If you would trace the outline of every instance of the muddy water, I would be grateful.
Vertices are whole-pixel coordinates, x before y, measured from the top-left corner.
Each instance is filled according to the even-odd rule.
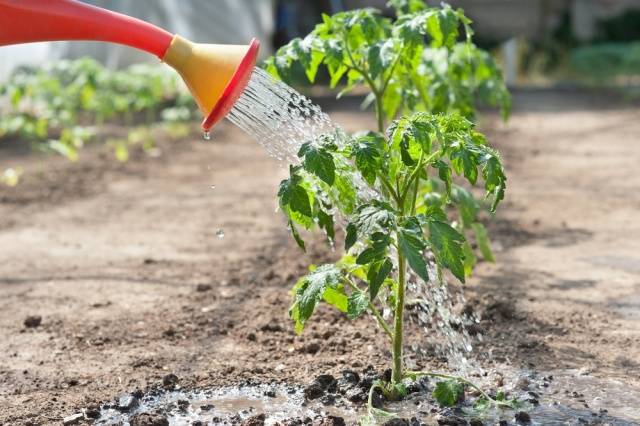
[[[438,408],[430,394],[434,383],[429,383],[422,391],[411,394],[402,402],[386,404],[385,409],[404,419],[415,419],[414,424],[437,424],[439,420],[478,420],[487,425],[496,424],[502,421],[515,424],[518,411],[526,411],[531,418],[530,425],[579,425],[590,424],[624,426],[640,424],[640,389],[631,389],[621,381],[609,379],[600,379],[572,370],[540,374],[529,372],[507,374],[509,382],[504,389],[510,397],[517,397],[523,404],[519,410],[494,409],[479,411],[473,409],[474,397],[468,395],[465,402],[454,410]],[[335,401],[326,406],[319,400],[305,402],[302,387],[264,384],[255,386],[218,388],[199,391],[186,391],[180,390],[151,393],[142,398],[136,408],[126,413],[120,412],[115,405],[102,407],[102,417],[95,423],[102,425],[127,425],[134,415],[144,412],[162,413],[172,425],[189,425],[199,421],[207,425],[239,424],[243,420],[259,414],[266,414],[266,425],[273,425],[288,419],[319,419],[330,415],[342,417],[347,424],[357,424],[359,418],[367,413],[363,406],[350,403],[337,394]]]

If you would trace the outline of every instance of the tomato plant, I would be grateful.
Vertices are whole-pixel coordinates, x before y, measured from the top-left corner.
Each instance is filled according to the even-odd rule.
[[[501,107],[504,117],[508,114],[510,99],[499,72],[488,53],[473,46],[471,22],[462,11],[444,5],[440,8],[428,8],[419,0],[397,0],[391,2],[398,14],[396,21],[386,18],[373,9],[356,10],[323,17],[323,21],[305,38],[293,40],[267,61],[266,68],[277,77],[288,81],[296,67],[302,67],[310,81],[314,81],[320,66],[327,67],[332,87],[345,83],[339,95],[363,84],[371,91],[366,99],[375,105],[378,130],[359,135],[328,134],[303,144],[298,154],[301,163],[290,166],[288,179],[282,181],[278,194],[281,209],[287,218],[292,235],[303,250],[306,246],[297,228],[320,228],[331,242],[335,239],[335,225],[346,218],[344,255],[338,262],[310,268],[310,273],[296,282],[290,314],[297,332],[301,333],[318,304],[323,301],[343,312],[351,319],[369,313],[388,337],[392,350],[392,373],[390,383],[378,383],[374,386],[391,399],[402,397],[404,379],[426,374],[442,379],[433,395],[444,405],[452,405],[466,386],[478,387],[462,378],[438,374],[406,371],[402,363],[405,293],[408,279],[424,284],[431,279],[442,281],[445,269],[462,282],[471,274],[477,258],[472,246],[472,236],[481,255],[491,262],[493,257],[486,230],[478,218],[483,202],[476,199],[471,191],[454,182],[464,178],[471,186],[483,182],[489,212],[494,212],[505,194],[506,178],[500,157],[473,125],[477,99]],[[508,406],[512,401],[498,401],[481,392],[481,401]],[[380,306],[390,308],[394,323],[387,323],[381,314]],[[426,252],[433,254],[432,269],[427,261]],[[393,123],[385,129],[388,119]]]

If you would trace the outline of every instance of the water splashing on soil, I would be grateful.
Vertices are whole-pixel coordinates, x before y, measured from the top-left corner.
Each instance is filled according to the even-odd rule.
[[[154,390],[130,403],[131,396],[126,395],[111,403],[103,404],[96,425],[128,425],[135,416],[141,413],[155,413],[167,419],[170,424],[182,424],[233,425],[256,415],[265,414],[265,424],[305,424],[304,419],[317,420],[331,416],[342,417],[347,425],[354,425],[367,412],[363,404],[347,401],[349,391],[339,386],[321,398],[306,401],[302,387],[283,384],[260,384],[251,386],[225,387],[202,390]],[[523,410],[528,413],[530,425],[582,425],[587,424],[621,426],[637,425],[640,418],[637,408],[640,404],[640,390],[631,388],[619,381],[583,375],[573,369],[543,373],[510,371],[504,368],[503,373],[516,385],[504,388],[509,397],[516,397],[523,402]],[[459,407],[452,409],[438,407],[431,395],[434,382],[425,381],[403,401],[385,404],[384,408],[402,418],[415,419],[412,424],[463,424],[475,420],[487,425],[505,421],[512,425],[525,415],[518,410],[490,408],[482,411],[473,410],[474,397],[469,395]],[[127,408],[123,409],[122,400],[127,401]]]

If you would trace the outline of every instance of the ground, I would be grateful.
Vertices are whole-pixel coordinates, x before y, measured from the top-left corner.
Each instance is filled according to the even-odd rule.
[[[305,256],[290,239],[273,197],[284,171],[260,146],[227,123],[207,143],[196,135],[178,143],[161,143],[162,155],[156,158],[136,155],[125,165],[115,164],[102,149],[88,149],[76,165],[57,158],[28,157],[12,148],[3,149],[0,168],[22,164],[27,173],[20,187],[0,189],[0,424],[53,424],[93,403],[108,400],[122,393],[157,385],[168,373],[175,373],[183,386],[207,386],[237,383],[248,380],[308,383],[316,373],[387,366],[389,354],[376,344],[382,336],[366,319],[350,322],[328,309],[321,309],[316,320],[301,337],[295,336],[287,316],[288,290],[308,264],[335,256],[317,240]],[[636,172],[639,155],[640,111],[603,92],[516,91],[514,113],[506,126],[492,113],[483,114],[481,127],[503,154],[509,176],[508,198],[490,225],[498,263],[481,264],[466,290],[468,304],[483,318],[480,327],[485,337],[476,355],[482,367],[507,364],[516,369],[556,370],[575,367],[596,376],[620,378],[632,386],[640,386],[640,220],[640,175]],[[354,109],[330,110],[332,116],[352,131],[373,124]],[[28,316],[42,316],[37,328],[24,325]],[[442,367],[438,360],[425,360],[427,364]]]

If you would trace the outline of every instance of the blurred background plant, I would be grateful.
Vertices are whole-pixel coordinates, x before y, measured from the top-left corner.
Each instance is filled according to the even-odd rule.
[[[25,66],[17,68],[5,82],[0,84],[0,138],[18,138],[29,143],[34,150],[57,153],[73,161],[79,158],[79,149],[88,143],[96,141],[105,141],[105,128],[110,123],[122,124],[128,131],[127,137],[106,139],[107,144],[113,147],[115,159],[127,162],[129,147],[139,145],[148,153],[153,153],[155,148],[152,128],[162,126],[170,137],[183,137],[188,130],[187,123],[196,116],[194,103],[177,75],[165,67],[145,64],[134,65],[126,69],[111,71],[93,59],[84,58],[76,60],[64,60],[42,67]],[[6,170],[2,182],[16,185],[19,174]]]

